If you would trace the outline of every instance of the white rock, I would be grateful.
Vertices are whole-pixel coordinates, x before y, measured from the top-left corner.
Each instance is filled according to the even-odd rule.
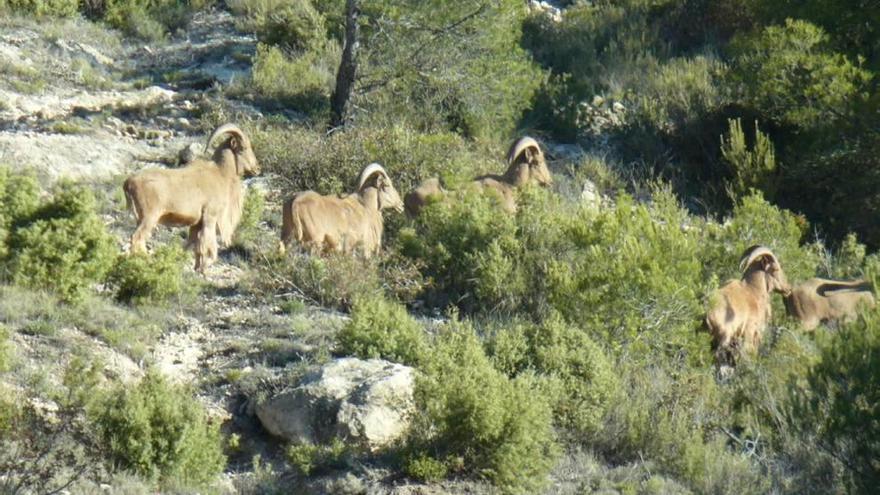
[[[414,408],[413,396],[414,368],[377,359],[366,360],[343,358],[331,362],[306,376],[296,388],[277,395],[257,405],[256,413],[263,425],[270,433],[297,443],[325,443],[334,438],[356,443],[373,451],[386,447],[402,436],[408,428]]]

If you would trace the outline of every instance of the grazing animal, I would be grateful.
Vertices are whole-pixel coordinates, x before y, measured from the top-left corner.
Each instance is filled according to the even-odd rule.
[[[712,345],[717,364],[735,364],[735,351],[741,347],[744,352],[754,353],[760,345],[764,330],[771,317],[771,292],[788,294],[791,290],[778,260],[768,248],[761,246],[752,246],[744,252],[740,265],[742,276],[740,280],[731,280],[718,289],[710,299],[710,305],[705,318],[705,323],[713,340]]]
[[[519,139],[512,144],[507,155],[508,170],[502,175],[491,174],[477,177],[471,182],[477,187],[494,190],[499,194],[502,206],[505,211],[512,213],[516,212],[516,189],[528,183],[536,183],[543,186],[548,186],[552,184],[552,177],[546,163],[544,155],[535,139],[526,136]],[[407,213],[413,217],[417,216],[432,197],[444,196],[446,192],[437,178],[431,178],[424,181],[417,187],[406,195],[405,202]]]
[[[812,278],[792,288],[791,292],[783,297],[786,309],[788,314],[798,319],[805,330],[813,330],[821,323],[842,321],[846,322],[855,318],[860,307],[873,308],[875,304],[875,300],[870,283],[863,280],[849,281],[838,281],[819,278]]]
[[[297,192],[283,204],[281,243],[282,252],[294,240],[305,246],[313,253],[331,251],[349,253],[360,247],[367,258],[377,253],[381,245],[383,230],[382,210],[389,209],[402,213],[404,206],[386,171],[381,165],[374,163],[366,167],[360,175],[356,192],[345,196],[331,196],[321,195],[313,191]]]
[[[215,129],[208,139],[205,148],[207,154],[212,143],[221,137],[228,136],[215,149],[211,159],[194,158],[185,167],[176,169],[153,169],[142,171],[127,178],[123,186],[128,206],[133,211],[138,225],[131,238],[131,253],[146,252],[146,243],[157,225],[176,226],[189,226],[189,233],[186,246],[194,248],[196,270],[202,272],[216,260],[218,254],[217,235],[223,245],[229,245],[241,217],[242,201],[242,189],[241,178],[246,174],[255,175],[261,172],[249,140],[235,124],[225,124]]]

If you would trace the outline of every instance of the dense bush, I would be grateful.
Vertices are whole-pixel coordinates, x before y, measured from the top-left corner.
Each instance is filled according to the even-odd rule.
[[[140,475],[167,483],[178,483],[196,485],[207,483],[224,468],[225,462],[218,424],[209,422],[203,408],[188,389],[170,383],[156,372],[149,372],[137,386],[121,386],[111,392],[103,402],[95,406],[94,417],[101,440],[114,461]]]
[[[404,306],[389,301],[380,294],[366,294],[355,297],[351,310],[351,318],[337,335],[338,350],[343,354],[356,356],[367,359],[372,358],[381,358],[409,365],[418,365],[426,352],[426,344],[422,328],[413,318],[408,315]]]
[[[10,279],[17,284],[32,288],[53,290],[66,300],[73,301],[80,299],[91,286],[103,280],[112,263],[115,248],[102,220],[96,213],[95,199],[91,192],[83,187],[63,182],[56,189],[51,199],[46,200],[28,216],[14,220],[14,229],[9,236],[7,266]]]
[[[157,248],[151,255],[140,253],[119,255],[109,273],[107,280],[114,293],[116,300],[123,302],[132,302],[137,304],[150,303],[158,303],[180,295],[187,289],[187,282],[183,277],[183,266],[189,258],[177,243],[170,243]]]
[[[338,439],[334,438],[329,445],[317,445],[308,443],[293,445],[289,446],[286,451],[286,459],[301,475],[308,476],[320,473],[327,470],[344,466],[344,462],[349,452],[345,443]]]
[[[0,198],[5,206],[0,213],[0,259],[8,257],[8,241],[10,233],[13,229],[32,215],[39,205],[40,191],[36,178],[30,172],[12,172],[8,167],[0,167]]]
[[[818,364],[810,371],[808,379],[808,394],[800,401],[796,416],[802,429],[817,433],[820,448],[841,460],[850,473],[853,486],[860,493],[871,493],[880,481],[880,467],[877,462],[880,451],[880,409],[880,384],[878,380],[880,365],[880,321],[875,311],[853,323],[843,326],[840,331],[829,335],[820,342]]]
[[[253,91],[259,99],[273,101],[277,104],[292,107],[316,117],[324,115],[328,110],[329,98],[335,82],[335,64],[339,57],[339,49],[328,43],[322,48],[296,54],[288,54],[283,49],[263,44],[258,45],[257,52],[253,67],[250,84],[242,90]]]
[[[772,198],[776,189],[776,169],[775,152],[773,144],[765,134],[761,132],[756,121],[754,131],[753,149],[749,151],[741,121],[730,119],[729,124],[729,131],[726,137],[722,136],[721,151],[723,157],[733,171],[733,180],[728,186],[733,194],[737,197],[745,196],[753,189],[763,191],[766,197]]]
[[[324,194],[353,192],[359,174],[368,163],[378,162],[386,168],[397,190],[403,194],[424,178],[439,176],[445,181],[453,184],[482,172],[502,172],[505,166],[502,161],[504,150],[500,146],[492,151],[496,160],[489,159],[461,137],[449,132],[421,133],[400,125],[385,127],[360,127],[327,135],[318,131],[301,127],[290,128],[281,124],[269,122],[245,130],[251,138],[256,155],[265,172],[279,174],[285,191],[291,192],[310,189]],[[394,222],[395,214],[385,214],[386,222]]]
[[[265,192],[257,187],[249,187],[245,195],[242,210],[241,218],[233,237],[233,244],[246,249],[255,247],[259,245],[259,241],[264,231],[261,227],[261,223],[266,209]]]
[[[719,420],[721,392],[708,370],[692,370],[659,364],[641,368],[622,365],[618,367],[623,377],[623,392],[611,408],[608,419],[596,439],[599,450],[618,462],[636,459],[645,456],[655,462],[655,470],[675,477],[697,493],[768,493],[770,482],[757,465],[745,456],[728,449],[725,436],[713,426]]]
[[[450,472],[461,471],[486,477],[506,493],[532,493],[546,482],[546,476],[553,465],[557,450],[551,423],[551,411],[539,391],[533,375],[525,374],[511,380],[493,368],[472,328],[466,323],[452,322],[438,337],[422,368],[422,375],[417,379],[415,392],[416,408],[412,437],[415,453],[409,467],[420,477],[441,471],[434,462],[424,460],[430,458],[443,463]]]
[[[854,65],[842,55],[827,49],[828,35],[809,22],[787,19],[784,26],[769,26],[759,33],[738,38],[730,45],[734,60],[730,74],[733,86],[740,91],[739,96],[769,120],[796,127],[808,128],[818,125],[826,125],[848,115],[861,89],[870,77],[868,72]]]
[[[558,317],[552,317],[539,324],[520,324],[513,327],[497,329],[489,343],[493,361],[496,367],[511,376],[532,370],[550,379],[549,388],[559,395],[554,400],[554,415],[557,422],[582,434],[592,434],[600,428],[608,405],[617,393],[618,383],[610,362],[601,347],[594,343],[584,331],[565,323]]]
[[[0,0],[0,10],[6,8],[21,13],[32,14],[38,16],[47,16],[68,17],[76,14],[78,10],[79,0]]]

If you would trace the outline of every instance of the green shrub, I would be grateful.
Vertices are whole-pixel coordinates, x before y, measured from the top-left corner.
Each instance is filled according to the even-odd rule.
[[[97,405],[94,412],[94,420],[102,441],[114,461],[142,476],[158,480],[164,483],[204,484],[210,481],[223,469],[225,462],[218,424],[208,422],[203,408],[188,389],[168,383],[158,372],[149,372],[137,386],[118,387],[102,403]]]
[[[702,259],[707,273],[715,273],[721,276],[722,281],[726,278],[739,278],[740,274],[738,266],[739,258],[748,246],[759,244],[768,246],[778,258],[788,279],[793,282],[814,276],[819,259],[814,249],[800,245],[810,228],[805,219],[787,210],[776,207],[765,200],[760,193],[753,193],[739,199],[728,221],[721,225],[711,225],[705,230],[708,237]]]
[[[659,352],[668,353],[700,362],[706,358],[703,340],[693,334],[701,310],[700,297],[703,292],[701,262],[703,245],[698,226],[687,226],[692,221],[669,190],[656,190],[651,205],[635,203],[628,195],[618,195],[616,208],[600,209],[581,207],[570,213],[562,225],[569,247],[546,260],[547,296],[550,304],[568,321],[587,329],[592,337],[615,351],[633,347],[627,351],[637,356]]]
[[[406,460],[404,467],[404,472],[411,478],[424,482],[436,482],[440,481],[446,477],[448,473],[448,469],[445,463],[421,453],[420,455]]]
[[[282,49],[262,44],[258,45],[252,72],[252,85],[247,86],[247,90],[251,90],[261,99],[273,101],[279,105],[292,107],[319,118],[328,112],[330,95],[335,84],[335,69],[332,62],[340,56],[337,46],[328,43],[322,51],[309,51],[296,55],[287,55]]]
[[[493,368],[473,330],[466,324],[456,322],[449,325],[439,336],[416,381],[415,398],[417,411],[412,431],[415,459],[429,458],[433,471],[437,462],[443,462],[451,471],[460,470],[485,477],[506,493],[532,493],[546,482],[546,476],[553,465],[557,449],[551,424],[551,410],[538,392],[533,376],[525,374],[511,380]]]
[[[651,459],[654,472],[673,476],[696,493],[741,493],[760,494],[769,492],[770,482],[757,465],[738,452],[731,451],[726,445],[727,438],[713,426],[722,419],[720,404],[721,394],[709,369],[691,370],[663,365],[640,367],[618,365],[624,391],[611,407],[606,423],[598,432],[594,444],[613,461],[618,463],[641,459]]]
[[[265,209],[265,195],[261,190],[255,187],[249,187],[245,195],[241,218],[234,234],[233,243],[240,246],[255,246],[263,231],[260,226]]]
[[[493,361],[499,369],[510,375],[532,370],[555,381],[560,394],[554,402],[554,417],[560,425],[571,428],[580,433],[589,435],[601,427],[604,415],[618,388],[618,382],[610,362],[601,348],[591,340],[585,332],[565,323],[556,315],[539,324],[523,324],[508,328],[498,328],[489,343]]]
[[[421,326],[408,314],[404,306],[389,301],[380,294],[366,294],[355,297],[351,310],[351,319],[336,336],[340,352],[347,355],[352,355],[366,359],[373,358],[381,358],[409,365],[418,365],[423,358],[426,345]]]
[[[279,174],[287,191],[312,190],[325,194],[353,192],[358,176],[365,166],[372,162],[379,162],[387,169],[397,190],[403,194],[423,179],[440,175],[447,184],[453,184],[472,177],[480,172],[500,172],[505,168],[501,160],[488,160],[463,138],[448,132],[422,133],[401,125],[382,127],[358,127],[326,135],[322,132],[305,127],[293,127],[267,122],[257,127],[244,129],[251,138],[256,155],[265,173]],[[393,221],[396,215],[390,213],[385,215],[386,224]],[[501,157],[504,150],[497,149],[494,156]]]
[[[766,197],[773,199],[776,188],[775,180],[776,164],[774,147],[767,135],[761,132],[756,121],[752,151],[748,148],[740,119],[729,119],[729,132],[727,138],[721,136],[721,152],[724,159],[732,169],[734,180],[729,186],[736,196],[746,195],[752,188],[762,191]]]
[[[0,167],[0,198],[5,206],[0,214],[0,260],[8,257],[8,240],[11,230],[21,223],[26,221],[32,215],[39,205],[40,189],[37,181],[31,172],[19,173],[12,173],[8,167]]]
[[[206,7],[208,0],[105,0],[92,2],[86,9],[92,16],[100,16],[110,25],[123,31],[128,34],[149,40],[157,40],[162,38],[170,31],[176,30],[187,23],[193,11]]]
[[[56,189],[52,198],[44,202],[28,218],[19,220],[9,238],[8,247],[10,253],[7,264],[11,280],[25,287],[53,290],[66,300],[75,301],[82,298],[87,290],[94,284],[103,280],[111,265],[115,248],[102,220],[97,214],[94,196],[86,188],[63,182]]]
[[[251,292],[260,295],[273,295],[283,293],[292,293],[313,304],[341,309],[347,309],[359,295],[382,292],[382,286],[376,260],[367,260],[347,255],[331,255],[326,257],[312,256],[295,252],[287,255],[281,255],[270,253],[259,258],[245,283]]]
[[[321,473],[334,468],[344,467],[348,449],[345,443],[335,437],[329,445],[324,445],[302,444],[289,446],[286,451],[286,459],[301,475],[308,476]]]
[[[741,91],[740,97],[769,120],[796,127],[807,128],[826,125],[846,115],[859,98],[862,86],[869,78],[868,72],[854,65],[842,55],[828,49],[828,36],[822,29],[806,21],[787,19],[784,25],[767,27],[762,31],[735,39],[730,48],[734,58],[730,73],[731,83]]]
[[[9,341],[10,337],[10,331],[4,326],[0,325],[0,372],[8,371],[11,366],[11,363],[13,355],[13,347]],[[0,422],[0,429],[2,429],[2,422]]]
[[[244,16],[244,26],[256,32],[259,41],[266,44],[300,52],[320,48],[327,39],[327,33],[324,16],[317,11],[310,0],[277,1],[269,0],[232,0],[229,7],[236,13]]]
[[[6,8],[24,14],[30,14],[38,16],[69,17],[76,14],[80,0],[0,0],[0,10]]]
[[[800,397],[794,416],[802,430],[817,433],[820,448],[841,460],[850,473],[853,486],[859,493],[871,493],[880,482],[880,467],[876,461],[880,456],[880,412],[880,385],[877,378],[880,374],[880,318],[875,311],[820,340],[818,362],[808,375],[808,394]]]
[[[507,300],[518,301],[527,289],[526,283],[513,258],[521,247],[516,237],[516,218],[504,213],[493,193],[467,190],[446,201],[432,203],[424,209],[416,220],[415,229],[406,229],[401,232],[399,240],[402,254],[423,262],[427,273],[433,280],[437,298],[441,298],[440,303],[445,306],[444,297],[466,308],[491,307]]]
[[[177,243],[171,243],[159,247],[150,255],[143,253],[119,255],[109,273],[107,279],[114,292],[114,297],[121,302],[141,304],[161,302],[180,295],[185,292],[187,286],[183,276],[183,265],[189,257]]]

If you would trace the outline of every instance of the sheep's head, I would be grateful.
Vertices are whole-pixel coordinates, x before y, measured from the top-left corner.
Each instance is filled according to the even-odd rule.
[[[740,264],[740,268],[744,274],[756,270],[760,270],[765,273],[766,287],[768,293],[775,291],[787,295],[791,293],[791,288],[778,260],[775,256],[768,248],[759,245],[755,245],[748,248],[744,253]]]
[[[216,128],[207,141],[205,151],[207,152],[211,144],[219,137],[228,134],[229,138],[218,147],[218,151],[227,148],[233,152],[236,162],[236,170],[239,175],[246,175],[250,176],[260,174],[261,170],[254,153],[250,142],[246,135],[234,124],[228,123]]]
[[[361,173],[358,183],[358,192],[362,191],[366,187],[374,186],[377,190],[378,198],[378,210],[391,209],[399,213],[404,211],[404,204],[398,192],[394,187],[390,178],[384,168],[376,162],[367,166]]]
[[[552,176],[547,166],[544,155],[535,139],[526,136],[519,139],[512,144],[507,156],[507,160],[509,167],[509,171],[514,170],[519,179],[518,182],[533,182],[543,186],[550,186],[552,183]]]

